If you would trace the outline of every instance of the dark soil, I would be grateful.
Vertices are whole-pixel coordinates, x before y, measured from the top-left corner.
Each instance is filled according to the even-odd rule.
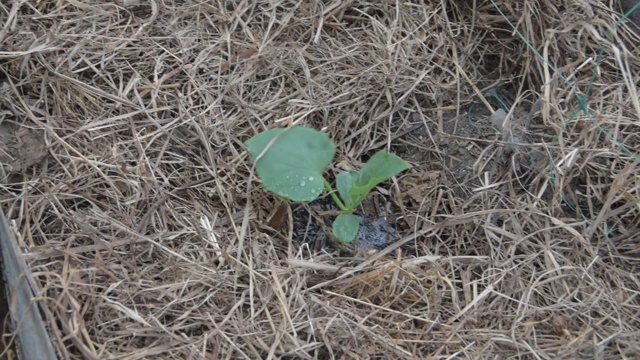
[[[293,206],[293,240],[300,244],[308,244],[311,249],[330,251],[338,247],[342,250],[360,252],[377,251],[383,249],[400,238],[391,218],[385,215],[387,212],[383,205],[375,211],[376,194],[371,194],[353,214],[360,216],[360,225],[356,240],[349,246],[340,246],[337,241],[331,238],[331,228],[337,209],[328,196],[318,200],[311,206],[305,205]]]

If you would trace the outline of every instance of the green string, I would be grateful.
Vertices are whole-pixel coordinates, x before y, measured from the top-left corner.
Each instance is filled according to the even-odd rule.
[[[633,158],[636,162],[640,162],[640,157],[634,153],[626,146],[615,138],[598,124],[590,113],[588,106],[588,100],[593,87],[594,82],[604,54],[605,45],[601,44],[596,60],[595,67],[583,96],[580,95],[574,84],[570,83],[566,77],[557,69],[551,64],[546,61],[542,56],[504,14],[494,0],[490,0],[495,8],[524,43],[536,56],[569,86],[578,103],[578,107],[563,124],[562,128],[555,134],[552,141],[552,145],[556,144],[562,133],[571,122],[582,112],[596,128],[612,142]],[[550,148],[548,162],[552,184],[556,185],[557,182],[552,160],[553,156],[553,152]],[[613,26],[614,29],[618,28],[628,17],[631,13],[640,8],[640,2],[638,2],[618,21]],[[578,209],[563,195],[561,200],[577,213]],[[606,37],[607,41],[612,41],[613,33],[609,32]],[[609,235],[615,234],[615,229],[611,226],[609,230]]]
[[[592,74],[584,96],[579,94],[574,84],[570,83],[566,77],[557,69],[551,64],[546,61],[542,56],[503,13],[494,0],[491,0],[492,4],[509,25],[524,42],[527,47],[569,86],[576,98],[578,103],[578,108],[564,123],[562,128],[554,137],[552,145],[558,140],[564,130],[578,115],[582,111],[593,124],[600,131],[608,138],[627,153],[638,162],[640,162],[640,158],[627,147],[616,139],[608,132],[601,127],[595,120],[590,113],[587,105],[587,101],[591,92],[596,76],[597,70],[600,66],[605,48],[604,44],[601,45],[596,61],[596,66]],[[633,11],[640,7],[640,2],[633,7],[614,25],[614,29],[618,27]],[[613,35],[610,31],[605,38],[609,41],[612,39]],[[550,169],[553,173],[553,168]]]

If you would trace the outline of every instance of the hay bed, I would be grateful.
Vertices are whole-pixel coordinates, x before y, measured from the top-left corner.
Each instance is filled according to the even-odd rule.
[[[639,39],[627,25],[613,26],[622,17],[608,2],[596,1],[480,2],[460,2],[252,1],[219,2],[177,1],[24,1],[0,5],[0,94],[2,123],[18,137],[3,144],[2,204],[17,237],[44,308],[51,336],[62,359],[411,358],[630,358],[640,353],[639,240],[640,205],[638,77],[640,73]],[[326,173],[330,178],[346,164],[355,165],[385,145],[413,162],[415,168],[381,187],[378,193],[394,210],[403,238],[394,259],[364,253],[351,260],[331,251],[313,252],[265,226],[280,201],[260,189],[242,142],[263,129],[294,124],[324,128],[338,144],[337,164]],[[514,127],[512,137],[496,134],[478,110],[492,88],[511,95],[511,119],[522,119],[541,100],[526,130]],[[446,131],[454,125],[466,126],[462,137]],[[541,58],[513,31],[507,19],[520,31]],[[466,166],[463,175],[453,158]]]

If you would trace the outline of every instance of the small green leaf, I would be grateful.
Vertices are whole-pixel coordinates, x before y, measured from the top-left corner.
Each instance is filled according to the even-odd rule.
[[[350,171],[350,176],[347,180],[346,176],[342,181],[350,180],[352,184],[342,186],[346,190],[344,195],[340,188],[340,180],[338,177],[338,189],[342,198],[349,202],[348,209],[352,210],[360,204],[360,203],[376,185],[390,178],[407,169],[411,168],[411,165],[395,155],[382,150],[370,158],[359,172]]]
[[[352,203],[348,210],[352,210],[356,208],[364,199],[368,194],[371,191],[372,187],[361,187],[354,185],[353,184],[349,192],[350,200],[351,198]]]
[[[354,205],[353,200],[350,194],[350,191],[353,185],[355,180],[358,176],[358,172],[354,170],[347,171],[339,173],[336,179],[336,184],[339,194],[348,210],[353,210],[357,204]]]
[[[343,243],[351,243],[355,238],[357,234],[359,227],[359,217],[355,215],[349,214],[342,214],[337,216],[337,217],[333,223],[332,228],[334,235]]]
[[[360,187],[368,187],[371,189],[379,183],[388,179],[407,169],[411,168],[411,165],[394,154],[389,153],[385,150],[381,150],[371,157],[359,172],[360,176],[357,181],[356,185]]]
[[[322,174],[327,165],[331,162],[335,154],[335,147],[326,134],[310,128],[297,126],[287,129],[279,128],[266,131],[258,134],[245,142],[251,154],[251,159],[256,165],[256,170],[262,181],[264,187],[268,190],[293,201],[305,202],[315,200],[323,191],[325,181]],[[265,152],[266,146],[270,146]]]

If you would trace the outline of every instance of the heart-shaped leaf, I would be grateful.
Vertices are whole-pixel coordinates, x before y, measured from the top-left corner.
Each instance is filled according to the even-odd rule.
[[[350,214],[342,214],[337,216],[337,217],[333,223],[332,228],[333,234],[343,243],[351,243],[355,238],[358,232],[360,221],[358,216]]]
[[[302,202],[315,200],[323,191],[325,180],[322,175],[325,168],[332,160],[335,154],[335,147],[329,138],[327,134],[305,127],[298,126],[286,129],[280,128],[266,131],[258,134],[245,142],[250,151],[252,160],[265,188],[270,191],[294,201]]]

